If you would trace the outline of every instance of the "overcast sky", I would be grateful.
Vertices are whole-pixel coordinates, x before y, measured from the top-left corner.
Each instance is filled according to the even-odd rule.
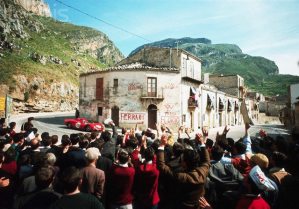
[[[62,21],[70,22],[79,25],[83,25],[93,27],[107,34],[108,36],[122,52],[126,56],[134,49],[143,44],[168,38],[179,38],[186,37],[199,38],[204,37],[209,39],[214,43],[224,43],[237,44],[244,52],[254,56],[262,56],[272,60],[278,65],[281,74],[286,74],[299,75],[299,0],[59,0],[109,23],[142,37],[142,38],[123,31],[80,13],[56,2],[56,0],[45,0],[50,6],[53,17]]]

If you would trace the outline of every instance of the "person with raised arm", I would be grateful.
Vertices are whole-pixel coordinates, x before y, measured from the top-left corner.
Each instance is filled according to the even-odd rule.
[[[204,187],[208,173],[210,165],[210,160],[208,152],[205,147],[204,138],[199,136],[197,133],[196,141],[197,139],[201,150],[201,158],[197,151],[193,149],[185,149],[182,156],[181,165],[183,168],[183,172],[176,173],[165,163],[164,152],[164,148],[167,143],[167,135],[161,135],[161,144],[158,151],[157,156],[157,165],[160,172],[174,179],[174,183],[181,185],[181,189],[179,195],[179,209],[196,209],[200,206],[198,201],[200,197],[204,196]]]

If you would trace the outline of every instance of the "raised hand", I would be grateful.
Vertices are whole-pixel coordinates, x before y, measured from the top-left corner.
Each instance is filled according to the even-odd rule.
[[[202,133],[203,131],[203,136],[206,137],[208,136],[208,129],[207,128],[203,128]]]
[[[223,134],[221,135],[227,136],[225,135],[229,132],[230,128],[229,130],[228,126],[225,126],[224,131],[223,129]]]
[[[200,208],[205,209],[212,209],[211,205],[208,203],[204,197],[200,197],[199,202],[199,204]]]
[[[198,133],[195,135],[195,139],[198,143],[199,141],[199,144],[204,144],[205,142],[202,134]]]
[[[7,187],[9,185],[10,181],[9,179],[5,179],[3,176],[1,179],[0,177],[0,188],[3,187]]]

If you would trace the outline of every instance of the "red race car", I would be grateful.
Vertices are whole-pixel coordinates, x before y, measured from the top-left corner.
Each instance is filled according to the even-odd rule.
[[[64,124],[69,128],[77,129],[89,132],[92,131],[100,131],[100,132],[104,131],[105,127],[102,123],[96,123],[90,122],[85,118],[76,118],[72,119],[66,119],[64,120]]]

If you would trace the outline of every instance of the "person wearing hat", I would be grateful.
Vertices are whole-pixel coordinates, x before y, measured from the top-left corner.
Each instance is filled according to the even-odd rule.
[[[249,189],[248,193],[242,196],[239,200],[236,206],[236,209],[270,209],[270,208],[269,204],[265,201],[261,195],[262,192],[269,191],[273,191],[276,189],[271,182],[265,175],[261,169],[258,165],[255,165],[251,170],[249,174],[248,180],[249,184]]]
[[[96,168],[96,163],[100,155],[101,155],[99,150],[97,149],[99,148],[91,147],[86,150],[85,156],[88,162],[88,165],[82,169],[82,179],[81,192],[86,193],[92,194],[100,200],[102,199],[103,193],[104,192],[105,176],[104,171],[100,170],[101,169]]]

